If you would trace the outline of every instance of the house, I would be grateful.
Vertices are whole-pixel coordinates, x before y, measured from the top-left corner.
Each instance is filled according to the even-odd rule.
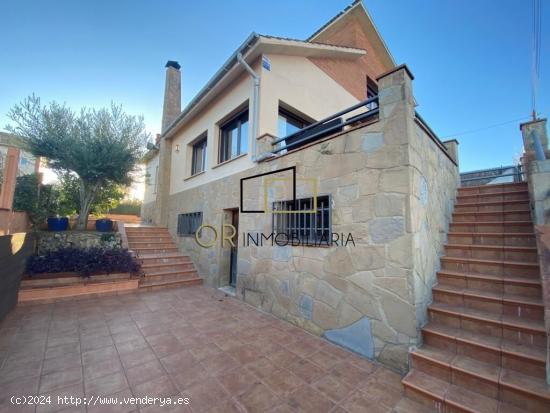
[[[38,173],[40,164],[40,158],[35,157],[27,150],[27,146],[23,138],[19,136],[5,132],[0,132],[0,235],[10,234],[14,232],[25,231],[27,227],[27,221],[25,213],[17,213],[12,211],[12,207],[16,181],[16,177],[33,173]]]
[[[426,321],[426,312],[459,180],[456,140],[442,143],[416,111],[412,90],[413,76],[405,65],[397,66],[361,1],[356,1],[304,41],[252,33],[190,103],[181,111],[181,65],[171,60],[166,65],[166,83],[161,136],[146,156],[147,182],[141,220],[168,228],[180,251],[191,257],[206,285],[232,290],[242,300],[366,356],[404,371],[408,368],[408,350],[420,343],[420,328]],[[295,240],[284,243],[284,233]]]

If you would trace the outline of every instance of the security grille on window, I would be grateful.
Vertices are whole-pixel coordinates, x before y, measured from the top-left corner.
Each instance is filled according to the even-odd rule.
[[[276,235],[284,233],[290,239],[299,240],[301,244],[314,245],[331,245],[331,219],[330,196],[319,196],[317,198],[316,213],[273,213],[273,233]],[[278,201],[273,204],[273,209],[279,211],[312,211],[314,208],[314,198],[296,199],[296,205],[292,200],[286,201]]]
[[[196,212],[194,213],[187,213],[178,215],[178,221],[177,232],[179,236],[183,236],[194,235],[198,229],[202,224],[202,212]]]

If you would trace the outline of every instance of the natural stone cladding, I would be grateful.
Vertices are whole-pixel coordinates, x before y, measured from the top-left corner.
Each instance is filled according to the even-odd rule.
[[[221,246],[220,238],[212,248],[201,248],[192,237],[176,237],[178,213],[203,212],[203,221],[218,228],[231,221],[227,209],[239,207],[240,178],[296,165],[297,179],[315,178],[320,195],[331,195],[332,233],[353,233],[355,245],[324,247],[296,246],[243,246],[241,237],[238,253],[237,297],[252,305],[314,333],[402,371],[407,369],[407,355],[410,348],[419,344],[419,329],[425,321],[425,308],[429,301],[459,179],[458,168],[441,145],[437,143],[417,124],[412,93],[412,78],[404,67],[379,79],[380,116],[378,122],[358,127],[338,136],[260,164],[255,168],[169,196],[167,216],[169,230],[177,239],[180,249],[189,253],[206,284],[213,286],[228,285],[230,246]],[[272,232],[272,215],[241,213],[239,217],[239,233]],[[245,196],[245,204],[263,197],[262,189],[260,185]],[[312,195],[307,185],[298,185],[297,197]],[[201,235],[207,241],[211,231],[206,231]]]

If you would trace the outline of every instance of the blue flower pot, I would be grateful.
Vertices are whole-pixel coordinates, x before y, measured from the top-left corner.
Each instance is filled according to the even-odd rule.
[[[69,221],[68,217],[50,217],[47,219],[48,229],[50,231],[65,231],[67,230],[69,225]]]
[[[113,230],[113,221],[109,219],[97,219],[96,222],[95,227],[96,225],[96,230],[100,232],[112,232]]]

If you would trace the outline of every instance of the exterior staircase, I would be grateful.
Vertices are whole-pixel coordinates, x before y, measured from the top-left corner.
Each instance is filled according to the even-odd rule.
[[[459,190],[444,256],[441,260],[441,270],[437,273],[438,283],[433,288],[433,303],[428,307],[429,322],[422,330],[424,344],[410,354],[411,369],[402,382],[408,395],[440,412],[550,412],[550,391],[545,381],[546,337],[543,317],[544,311],[541,295],[541,285],[533,225],[531,220],[527,183],[514,183],[463,188]]]
[[[129,248],[133,251],[141,262],[143,271],[145,275],[140,281],[139,286],[140,289],[156,289],[160,288],[202,284],[202,280],[199,276],[190,257],[179,252],[177,246],[166,228],[141,226],[139,227],[125,227]]]

